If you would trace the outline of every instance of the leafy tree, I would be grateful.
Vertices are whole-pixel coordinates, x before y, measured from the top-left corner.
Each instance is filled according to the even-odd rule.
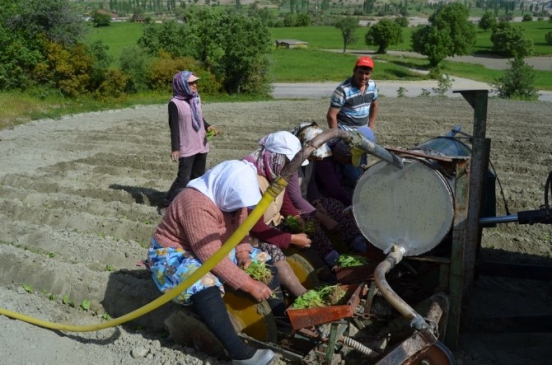
[[[363,10],[365,14],[372,14],[374,10],[374,7],[376,0],[364,0],[363,6]]]
[[[44,48],[48,57],[37,64],[33,72],[33,77],[40,83],[49,83],[60,90],[63,94],[72,97],[84,94],[89,91],[90,79],[94,64],[94,57],[86,53],[86,48],[83,44],[79,44],[69,47],[64,47],[62,44],[53,42],[48,40],[44,40]]]
[[[407,28],[409,24],[408,18],[404,16],[399,17],[395,18],[395,22],[401,27],[403,28]]]
[[[106,45],[100,40],[94,42],[88,46],[87,53],[93,57],[94,61],[92,69],[90,75],[90,80],[91,88],[95,89],[106,80],[107,75],[111,64],[113,61],[113,57],[108,54],[109,46]]]
[[[352,17],[343,17],[335,23],[335,27],[341,31],[343,42],[343,53],[347,52],[346,51],[347,45],[352,43],[356,41],[356,37],[355,32],[359,28],[359,24],[357,19]]]
[[[522,22],[529,22],[533,20],[532,15],[530,14],[525,14],[522,19]]]
[[[128,91],[134,92],[146,90],[147,89],[146,76],[150,68],[150,64],[152,57],[147,54],[144,50],[136,45],[137,46],[128,46],[124,48],[119,59],[120,70],[131,77],[128,81]]]
[[[6,17],[3,20],[4,26],[27,39],[35,39],[38,35],[42,34],[49,40],[53,42],[60,42],[70,44],[75,44],[86,35],[86,25],[74,7],[72,7],[68,0],[51,0],[47,1],[39,0],[3,0],[3,7],[7,5]]]
[[[506,71],[502,77],[496,79],[492,85],[495,87],[499,97],[508,99],[513,98],[525,100],[535,100],[539,97],[534,85],[536,74],[532,66],[526,64],[522,58],[517,58],[512,61],[509,61],[510,69]]]
[[[246,15],[216,7],[197,7],[193,6],[185,13],[185,23],[168,22],[161,25],[153,24],[145,26],[143,36],[139,39],[138,44],[146,49],[149,54],[156,55],[160,50],[164,50],[173,57],[190,57],[200,62],[202,68],[212,70],[218,79],[223,83],[225,92],[233,93],[268,94],[271,88],[268,71],[268,56],[271,46],[270,34],[266,25],[257,17],[250,17]]]
[[[493,50],[508,57],[520,58],[524,58],[531,55],[534,49],[532,40],[526,37],[524,33],[524,30],[521,26],[503,21],[501,21],[493,31],[491,35],[491,40],[493,44]]]
[[[403,41],[402,30],[401,26],[397,23],[387,18],[385,18],[370,27],[365,35],[365,43],[368,45],[376,45],[379,47],[376,53],[386,53],[387,48],[391,45],[397,44]]]
[[[110,26],[111,24],[111,19],[110,15],[106,13],[102,13],[98,11],[94,11],[92,15],[92,22],[95,27],[101,27]]]
[[[84,21],[67,0],[53,0],[49,1],[35,0],[3,0],[0,9],[0,89],[25,89],[37,81],[33,77],[33,73],[38,64],[46,61],[49,56],[48,52],[52,49],[48,44],[53,43],[70,50],[84,35],[86,30]]]
[[[485,31],[492,29],[496,26],[498,22],[491,12],[485,12],[480,19],[479,23],[478,24],[479,28]]]
[[[552,31],[551,31],[547,33],[546,32],[545,39],[545,40],[548,45],[552,45]]]
[[[468,8],[459,3],[451,3],[441,7],[433,14],[428,19],[430,24],[419,28],[412,35],[412,44],[415,51],[427,56],[431,67],[437,67],[442,60],[449,56],[462,55],[470,54],[471,46],[476,42],[476,34],[474,26],[468,19],[469,13]]]

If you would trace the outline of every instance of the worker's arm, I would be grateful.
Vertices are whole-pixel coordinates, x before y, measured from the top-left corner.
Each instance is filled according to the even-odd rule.
[[[372,102],[370,107],[369,116],[368,127],[373,130],[374,130],[375,126],[375,124],[379,109],[379,104],[377,99]]]
[[[334,129],[336,129],[338,127],[337,116],[340,110],[341,109],[337,108],[330,107],[328,110],[326,118],[327,118],[328,127]]]

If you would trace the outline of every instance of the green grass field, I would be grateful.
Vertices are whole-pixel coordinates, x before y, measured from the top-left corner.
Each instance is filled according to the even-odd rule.
[[[91,27],[87,38],[88,42],[100,40],[105,44],[109,46],[109,54],[114,57],[116,65],[117,63],[122,51],[125,46],[135,45],[142,34],[143,25],[139,23],[129,22],[111,22],[110,26],[97,28]]]

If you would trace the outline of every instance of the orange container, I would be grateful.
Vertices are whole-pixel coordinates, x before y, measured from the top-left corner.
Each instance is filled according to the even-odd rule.
[[[297,330],[314,326],[346,318],[352,317],[355,312],[356,307],[359,305],[361,296],[366,294],[366,284],[361,284],[339,285],[342,289],[346,290],[348,299],[346,303],[342,305],[338,305],[323,307],[303,309],[292,309],[292,307],[288,308],[286,313],[288,314],[293,330]]]

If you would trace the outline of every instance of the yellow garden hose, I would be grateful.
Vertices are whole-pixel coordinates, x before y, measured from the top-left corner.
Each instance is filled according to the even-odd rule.
[[[61,324],[42,320],[4,309],[0,308],[0,314],[45,328],[73,332],[90,332],[105,329],[119,325],[142,316],[150,312],[167,303],[200,279],[221,261],[248,233],[261,217],[270,204],[281,191],[287,186],[287,182],[284,178],[278,177],[266,191],[260,201],[240,226],[228,239],[214,255],[207,260],[183,282],[150,303],[123,316],[103,323],[93,325],[81,326]]]

